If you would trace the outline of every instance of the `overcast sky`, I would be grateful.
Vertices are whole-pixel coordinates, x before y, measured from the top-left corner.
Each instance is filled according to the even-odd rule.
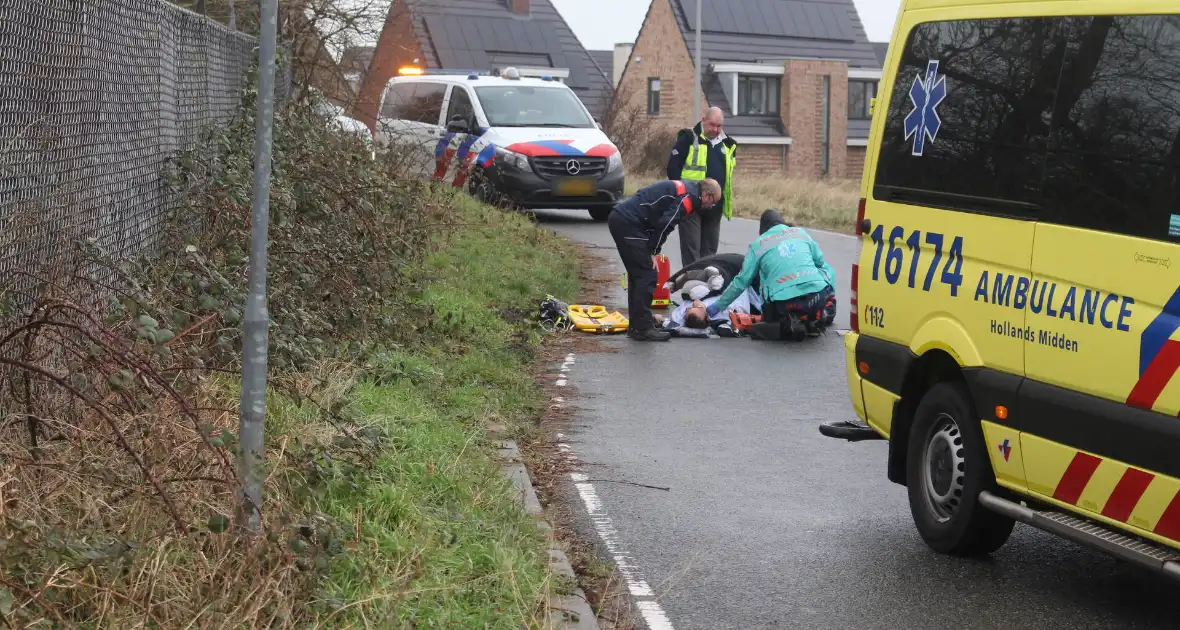
[[[613,49],[615,43],[634,42],[651,0],[551,0],[586,48],[593,50]],[[870,40],[885,42],[890,38],[901,0],[854,0]],[[718,2],[725,0],[706,0]]]

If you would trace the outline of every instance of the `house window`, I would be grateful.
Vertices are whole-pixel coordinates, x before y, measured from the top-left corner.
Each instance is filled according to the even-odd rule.
[[[648,114],[653,116],[660,115],[660,92],[661,84],[659,78],[648,78],[647,104]]]
[[[738,76],[738,115],[772,115],[779,113],[781,78],[772,76]]]
[[[867,80],[850,80],[848,94],[848,119],[853,120],[871,120],[871,100],[877,96],[878,82]]]

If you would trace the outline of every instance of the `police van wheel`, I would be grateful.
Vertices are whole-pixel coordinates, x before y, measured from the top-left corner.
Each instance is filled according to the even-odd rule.
[[[590,208],[589,213],[592,219],[597,222],[603,222],[607,221],[613,209],[609,207]]]
[[[977,499],[981,490],[995,490],[995,483],[981,427],[973,411],[969,393],[962,383],[939,383],[929,390],[919,403],[910,433],[907,460],[907,486],[912,515],[920,535],[931,548],[941,553],[963,556],[987,555],[1000,548],[1010,536],[1015,521],[986,509]]]

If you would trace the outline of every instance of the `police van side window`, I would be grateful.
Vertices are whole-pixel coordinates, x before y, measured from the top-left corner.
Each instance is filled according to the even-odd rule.
[[[475,123],[474,107],[465,88],[457,86],[452,89],[446,119],[448,123],[457,117],[468,123],[469,127],[473,127]]]
[[[1050,145],[1046,184],[1047,220],[1079,227],[1180,243],[1180,16],[1103,17],[1071,19],[1069,46],[1053,120],[1054,134]]]
[[[1056,85],[1066,48],[1063,20],[1039,18],[1018,19],[969,20],[920,24],[911,32],[904,49],[892,93],[878,163],[874,194],[876,198],[970,212],[1034,216],[1040,207],[1047,146]]]
[[[429,82],[413,82],[414,89],[412,97],[407,106],[404,119],[428,124],[439,125],[442,107],[447,88],[446,84]]]
[[[396,120],[402,120],[406,119],[406,108],[412,99],[413,93],[413,84],[407,83],[393,84],[387,89],[380,113],[381,118]]]

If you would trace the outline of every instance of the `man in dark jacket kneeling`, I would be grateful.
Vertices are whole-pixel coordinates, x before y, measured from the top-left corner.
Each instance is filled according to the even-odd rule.
[[[658,182],[640,190],[633,196],[617,204],[608,221],[609,228],[628,275],[629,337],[642,341],[664,341],[670,338],[670,333],[657,329],[651,310],[651,304],[657,280],[657,259],[668,236],[677,225],[695,212],[713,207],[721,197],[721,187],[715,179],[705,179],[699,182],[673,180]]]

